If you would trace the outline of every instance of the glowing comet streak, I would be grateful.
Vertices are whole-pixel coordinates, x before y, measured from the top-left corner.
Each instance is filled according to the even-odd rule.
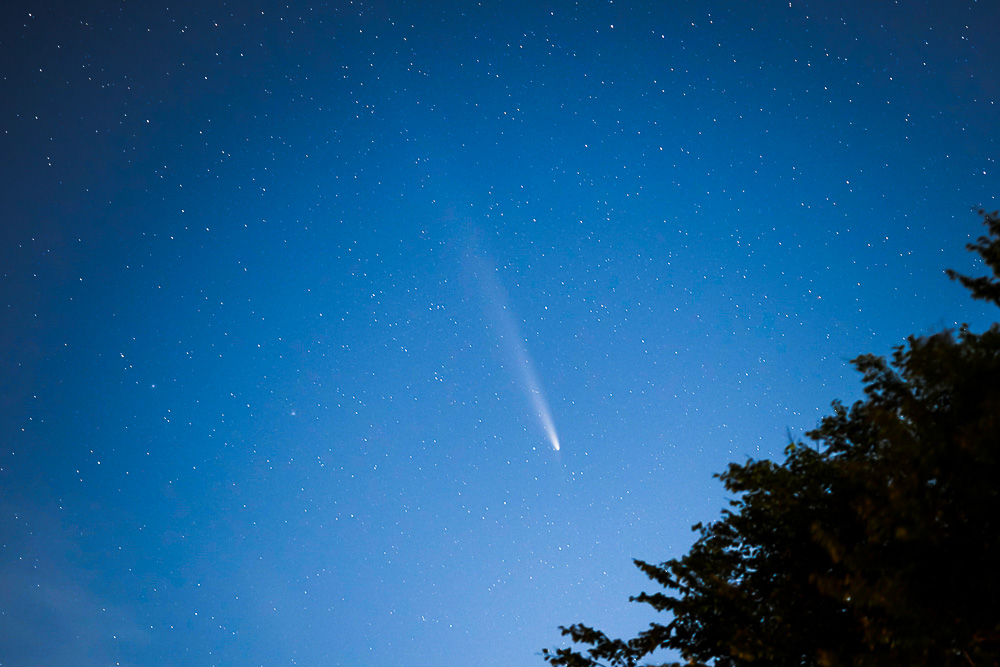
[[[560,448],[559,440],[547,401],[543,393],[535,370],[528,355],[524,340],[519,333],[505,303],[500,313],[499,322],[502,332],[502,339],[509,342],[508,353],[514,359],[514,363],[520,374],[529,399],[539,419],[541,426],[554,450],[559,452]]]
[[[472,258],[485,299],[493,311],[493,317],[499,330],[501,341],[511,362],[517,370],[529,400],[539,420],[541,426],[553,450],[560,451],[560,443],[551,413],[536,372],[527,351],[525,339],[521,336],[508,304],[507,294],[496,276],[496,271],[489,262],[478,256]]]

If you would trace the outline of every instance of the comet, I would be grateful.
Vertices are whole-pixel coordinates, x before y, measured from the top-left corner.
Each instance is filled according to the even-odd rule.
[[[537,416],[541,427],[554,451],[560,451],[560,443],[548,403],[542,391],[538,377],[529,357],[523,340],[514,329],[515,336],[511,336],[512,345],[508,352],[516,361],[515,366],[519,371],[524,388]],[[509,326],[513,328],[514,323],[508,312],[504,311],[510,321]]]
[[[522,386],[548,442],[554,451],[560,451],[561,446],[550,408],[537,373],[528,352],[526,342],[519,330],[509,304],[507,293],[497,276],[495,267],[485,258],[477,254],[470,257],[486,303],[499,332],[501,345],[515,370]]]

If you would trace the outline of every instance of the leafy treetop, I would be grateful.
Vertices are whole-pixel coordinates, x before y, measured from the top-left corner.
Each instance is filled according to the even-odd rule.
[[[772,666],[963,665],[1000,665],[1000,459],[1000,324],[978,335],[967,328],[910,338],[886,359],[868,353],[851,362],[863,374],[864,398],[849,407],[834,401],[832,413],[805,436],[814,443],[791,442],[781,464],[765,460],[734,464],[717,476],[735,497],[716,522],[693,527],[700,536],[686,555],[655,565],[636,559],[635,564],[663,590],[631,597],[670,616],[628,640],[615,639],[580,623],[560,630],[586,649],[544,649],[543,658],[552,665],[633,667],[660,649],[677,650],[688,665],[726,667]],[[973,279],[949,270],[947,275],[970,289],[974,297],[1000,305],[1000,216],[982,213],[989,232],[968,247],[980,255],[994,275]]]

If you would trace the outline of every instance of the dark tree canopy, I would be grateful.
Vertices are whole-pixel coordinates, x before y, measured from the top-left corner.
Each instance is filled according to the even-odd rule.
[[[743,666],[1000,665],[1000,324],[978,334],[963,328],[906,340],[888,359],[868,354],[852,361],[863,376],[865,397],[849,407],[835,401],[832,412],[807,436],[813,444],[791,443],[781,464],[763,460],[730,465],[719,477],[736,498],[714,523],[694,526],[700,537],[685,556],[657,565],[635,560],[636,565],[666,592],[642,593],[632,599],[667,613],[668,623],[655,623],[631,640],[614,639],[579,623],[560,630],[586,649],[545,649],[542,657],[551,664],[579,667],[640,665],[657,649],[675,649],[689,665]],[[989,233],[967,247],[980,255],[994,275],[974,279],[948,270],[978,298],[1000,305],[1000,216],[981,212]]]

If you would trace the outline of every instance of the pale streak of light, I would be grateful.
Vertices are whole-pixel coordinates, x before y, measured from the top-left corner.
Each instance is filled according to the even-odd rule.
[[[560,443],[547,401],[542,391],[538,376],[528,355],[526,346],[505,303],[499,314],[499,322],[502,333],[502,339],[509,343],[508,350],[509,355],[513,358],[515,366],[518,370],[530,401],[540,422],[541,426],[554,450],[560,451]]]
[[[473,256],[475,271],[483,292],[484,297],[494,311],[492,314],[498,327],[501,341],[510,360],[517,370],[530,402],[538,418],[540,425],[554,451],[561,450],[560,442],[551,413],[537,374],[529,356],[524,340],[511,313],[506,292],[496,276],[496,269],[482,257]]]

